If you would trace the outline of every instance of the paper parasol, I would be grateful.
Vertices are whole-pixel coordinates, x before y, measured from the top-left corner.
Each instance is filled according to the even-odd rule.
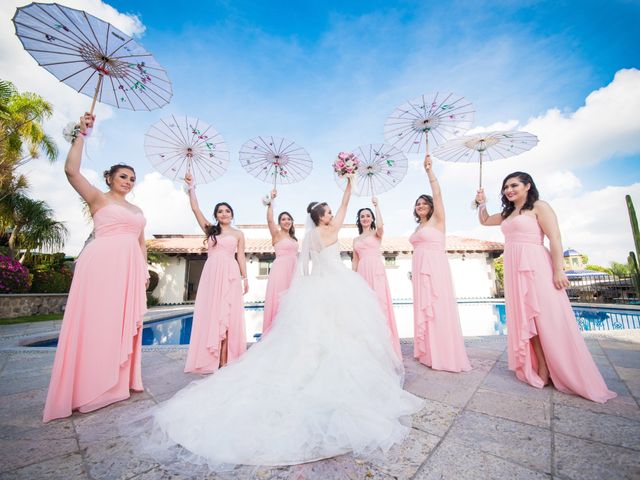
[[[259,136],[249,140],[243,144],[239,153],[239,159],[242,166],[248,173],[257,178],[276,187],[277,184],[289,184],[301,181],[308,176],[312,169],[313,163],[307,151],[293,141],[284,138],[271,136]]]
[[[407,102],[395,109],[385,122],[384,135],[387,142],[407,153],[419,153],[423,144],[426,148],[426,152],[429,153],[429,142],[439,145],[448,139],[466,132],[473,125],[474,111],[472,103],[465,98],[449,92],[436,92],[434,93],[426,94]]]
[[[187,172],[191,172],[195,184],[208,183],[222,176],[228,167],[230,155],[224,139],[213,127],[196,118],[183,116],[177,117],[172,115],[161,120],[151,126],[145,137],[145,150],[147,157],[153,166],[165,176],[175,181],[183,179]]]
[[[521,131],[495,131],[493,132],[483,132],[453,139],[434,149],[433,156],[441,160],[453,162],[479,163],[479,187],[482,188],[482,167],[483,161],[491,161],[518,155],[531,149],[538,143],[538,139],[535,135]]]
[[[166,105],[172,97],[172,88],[166,72],[150,53],[130,37],[108,23],[82,11],[56,4],[32,3],[26,6],[18,8],[13,19],[17,35],[25,48],[39,64],[61,81],[78,91],[93,98],[90,110],[91,114],[97,101],[121,108],[133,110],[153,110]]]

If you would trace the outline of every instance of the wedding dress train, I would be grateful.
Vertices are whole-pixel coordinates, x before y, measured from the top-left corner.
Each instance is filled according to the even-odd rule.
[[[313,269],[309,275],[298,275],[282,298],[278,313],[269,333],[238,360],[229,364],[211,377],[192,383],[152,411],[154,437],[163,449],[175,447],[193,463],[207,463],[212,470],[228,464],[273,465],[297,464],[351,452],[362,455],[385,452],[392,446],[403,441],[410,431],[411,416],[423,406],[423,400],[403,390],[403,365],[393,348],[386,319],[375,295],[360,275],[348,269],[341,261],[337,243],[323,248],[316,232],[312,232],[310,253]]]

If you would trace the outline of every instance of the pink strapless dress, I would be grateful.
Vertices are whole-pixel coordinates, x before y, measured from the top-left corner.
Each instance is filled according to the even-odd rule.
[[[388,281],[381,255],[381,240],[373,234],[354,242],[354,248],[359,257],[357,271],[367,282],[374,291],[379,301],[381,307],[386,317],[391,337],[392,346],[397,355],[402,358],[399,339]]]
[[[450,267],[446,253],[444,233],[434,227],[426,226],[413,233],[408,240],[413,244],[412,273],[414,316],[414,357],[424,364],[434,369],[453,372],[470,371],[471,366],[466,353],[462,334]]]
[[[246,339],[244,317],[243,289],[239,267],[235,257],[237,246],[237,240],[233,235],[217,236],[217,244],[214,246],[212,239],[208,238],[208,257],[203,269],[196,296],[190,342],[184,372],[201,373],[214,373],[219,367],[221,341],[227,338],[227,357],[228,363],[237,359],[246,351]]]
[[[130,389],[142,392],[141,363],[141,329],[146,306],[145,284],[147,275],[147,266],[139,244],[139,237],[145,226],[144,216],[112,203],[101,208],[93,215],[95,238],[83,250],[76,265],[57,346],[43,418],[44,422],[68,416],[76,409],[87,412],[130,397]]]
[[[562,392],[576,394],[593,401],[603,403],[617,395],[609,391],[584,342],[568,297],[565,291],[556,289],[553,283],[552,259],[550,253],[543,245],[543,233],[535,217],[524,213],[503,221],[501,227],[505,237],[504,264],[504,279],[508,342],[508,364],[510,369],[515,371],[518,379],[538,388],[543,388],[543,382],[537,373],[536,357],[530,339],[537,334],[544,352],[551,378],[555,387]]]
[[[289,289],[295,270],[297,261],[298,243],[290,237],[278,241],[274,246],[276,258],[273,263],[269,274],[265,297],[263,324],[263,335],[268,332],[277,313],[281,295]]]

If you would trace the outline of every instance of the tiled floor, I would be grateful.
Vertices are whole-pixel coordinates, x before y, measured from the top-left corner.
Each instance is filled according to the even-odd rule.
[[[142,356],[145,392],[132,395],[131,399],[89,414],[75,414],[69,418],[42,425],[41,417],[53,356],[51,349],[26,349],[18,344],[28,336],[38,336],[59,328],[59,321],[0,327],[0,477],[4,479],[182,479],[201,478],[224,479],[473,479],[536,479],[540,478],[589,479],[640,478],[640,331],[626,331],[586,335],[587,343],[609,387],[618,393],[618,397],[603,405],[559,392],[550,387],[538,390],[519,382],[507,368],[505,337],[477,337],[464,339],[474,368],[471,372],[455,374],[433,371],[415,362],[411,357],[412,344],[403,341],[406,371],[405,388],[427,400],[424,409],[414,417],[412,433],[403,444],[392,449],[386,458],[366,461],[347,455],[309,464],[281,468],[261,467],[242,467],[224,474],[211,474],[189,464],[161,465],[139,453],[136,439],[124,437],[117,425],[165,399],[197,377],[182,372],[187,349],[180,347],[147,347]]]

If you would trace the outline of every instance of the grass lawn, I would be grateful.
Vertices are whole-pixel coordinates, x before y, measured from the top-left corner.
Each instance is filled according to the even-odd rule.
[[[0,325],[6,325],[24,323],[37,322],[53,320],[59,320],[63,318],[63,313],[57,313],[55,314],[46,314],[26,316],[13,318],[0,318]]]

